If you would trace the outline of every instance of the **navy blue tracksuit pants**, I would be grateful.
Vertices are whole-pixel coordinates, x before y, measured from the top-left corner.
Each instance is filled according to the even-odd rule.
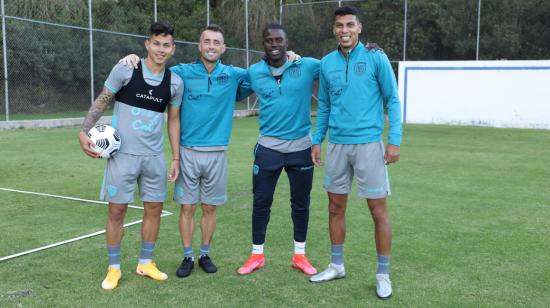
[[[306,242],[309,217],[310,195],[313,177],[313,166],[310,153],[311,149],[290,153],[282,153],[262,146],[257,144],[255,150],[255,157],[253,169],[253,195],[252,230],[253,244],[259,245],[265,242],[266,229],[269,222],[274,193],[277,182],[283,168],[288,175],[291,196],[290,200],[291,206],[291,215],[294,227],[294,240],[298,242]]]

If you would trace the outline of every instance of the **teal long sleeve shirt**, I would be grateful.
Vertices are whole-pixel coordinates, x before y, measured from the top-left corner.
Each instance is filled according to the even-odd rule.
[[[171,71],[181,77],[184,82],[184,91],[180,114],[181,126],[181,145],[187,147],[223,146],[228,145],[231,136],[233,112],[236,100],[251,93],[249,91],[241,96],[240,87],[246,78],[247,71],[241,68],[235,67],[218,62],[210,75],[202,62],[198,59],[195,63],[181,64],[171,67]]]
[[[396,79],[387,56],[382,51],[368,52],[363,44],[359,42],[357,46],[349,52],[347,58],[338,48],[321,59],[320,83],[318,97],[319,101],[317,113],[316,128],[313,138],[313,144],[322,144],[328,128],[329,134],[329,142],[337,144],[361,144],[381,141],[384,127],[384,103],[387,107],[389,122],[388,143],[393,145],[400,146],[402,137],[401,112],[401,105],[398,95]]]
[[[319,78],[319,65],[320,61],[314,58],[304,57],[290,64],[285,70],[279,83],[273,76],[266,60],[261,60],[250,67],[248,71],[248,76],[252,90],[255,92],[259,99],[259,117],[260,135],[265,136],[274,137],[287,140],[293,140],[301,138],[309,134],[311,127],[311,97],[313,81]]]

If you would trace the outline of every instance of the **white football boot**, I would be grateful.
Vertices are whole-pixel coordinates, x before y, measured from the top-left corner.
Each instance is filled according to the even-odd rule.
[[[330,263],[327,269],[320,273],[315,275],[311,276],[309,280],[311,282],[320,282],[331,281],[329,280],[344,278],[346,274],[345,269],[343,263],[342,265],[338,265],[331,263]]]
[[[391,282],[389,276],[389,274],[376,274],[376,292],[377,296],[381,299],[387,299],[391,297],[392,295],[392,289]]]

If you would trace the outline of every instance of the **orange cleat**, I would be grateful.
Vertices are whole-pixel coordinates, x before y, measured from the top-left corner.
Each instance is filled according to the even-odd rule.
[[[305,255],[306,254],[294,254],[292,260],[294,269],[295,268],[301,270],[304,274],[309,275],[313,275],[317,273],[317,271],[310,263],[308,259]]]
[[[256,270],[261,269],[265,267],[265,259],[264,254],[252,254],[247,260],[242,267],[237,270],[238,273],[242,275],[246,275],[251,273]]]

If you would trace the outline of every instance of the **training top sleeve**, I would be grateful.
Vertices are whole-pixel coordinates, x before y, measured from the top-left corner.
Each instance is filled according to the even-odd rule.
[[[175,107],[179,107],[181,106],[184,89],[184,83],[182,79],[176,74],[172,72],[171,77],[171,97],[170,106]]]
[[[237,93],[237,97],[236,101],[238,101],[242,100],[246,98],[253,93],[250,80],[249,71],[241,68],[233,68],[235,69],[235,73],[239,76],[239,84]]]
[[[124,86],[128,84],[132,76],[133,72],[133,68],[129,68],[124,64],[116,64],[111,71],[107,79],[104,84],[104,85],[111,93],[115,94]]]
[[[321,144],[325,138],[328,127],[329,118],[330,114],[330,97],[328,91],[328,83],[325,76],[323,74],[322,69],[320,72],[320,79],[318,93],[318,107],[316,117],[316,128],[312,140],[312,144]]]
[[[308,65],[314,78],[314,80],[318,80],[319,79],[320,65],[320,60],[313,58],[307,58],[308,60]]]
[[[379,86],[387,108],[389,121],[388,143],[393,145],[400,146],[402,137],[401,103],[398,94],[396,78],[388,58],[383,52],[375,52],[378,56],[376,61],[377,67],[377,75]]]

